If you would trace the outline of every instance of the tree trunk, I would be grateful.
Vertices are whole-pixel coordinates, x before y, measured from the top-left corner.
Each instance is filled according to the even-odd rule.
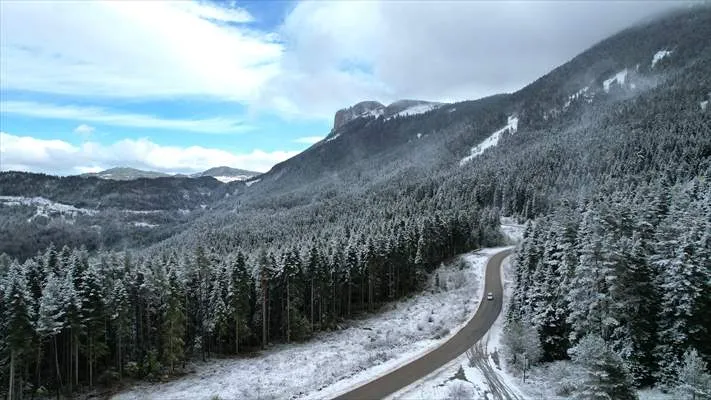
[[[11,351],[10,364],[9,383],[8,390],[8,400],[13,400],[14,396],[14,384],[15,366],[16,352],[17,351],[13,350]]]
[[[93,350],[93,341],[91,335],[89,335],[88,357],[88,363],[89,383],[89,387],[93,387],[93,366],[92,362]]]
[[[238,355],[239,351],[239,314],[240,313],[236,312],[235,317],[235,354]]]
[[[289,282],[288,277],[287,275],[286,288],[286,323],[287,321],[286,328],[286,339],[287,343],[290,343],[290,305]]]
[[[347,284],[347,317],[350,318],[351,314],[351,298],[352,294],[351,279],[350,272],[349,272]]]
[[[78,388],[79,372],[79,362],[78,364],[79,356],[79,351],[78,334],[76,334],[76,336],[74,340],[73,339],[74,347],[74,376],[75,388]]]
[[[122,379],[122,364],[121,343],[121,337],[120,333],[117,332],[117,368],[119,375],[119,379]]]
[[[35,386],[37,388],[39,388],[41,383],[41,378],[42,350],[42,345],[43,343],[41,337],[38,341],[37,355],[36,364],[36,370],[35,375],[36,379]],[[34,393],[33,396],[31,397],[34,397]]]
[[[265,349],[267,340],[267,317],[268,319],[267,310],[267,292],[266,294],[267,289],[265,286],[265,280],[262,280],[262,315],[263,319],[262,324],[262,348]]]
[[[60,367],[58,359],[58,351],[57,340],[56,335],[53,336],[54,350],[54,354],[56,370],[56,377],[58,381],[58,388],[61,389],[62,387],[62,380],[60,371]],[[59,394],[57,391],[57,398],[59,398]]]

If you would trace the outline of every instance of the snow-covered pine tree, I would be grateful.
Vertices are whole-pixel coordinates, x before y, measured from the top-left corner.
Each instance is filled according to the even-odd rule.
[[[5,326],[4,331],[6,335],[4,341],[9,351],[9,376],[8,399],[20,398],[24,386],[25,370],[26,362],[32,358],[34,346],[36,342],[34,332],[34,309],[32,296],[28,289],[23,267],[18,262],[13,262],[10,266],[7,279],[5,294],[3,300],[5,304],[3,316]]]
[[[596,400],[634,400],[638,398],[631,379],[620,357],[610,349],[603,339],[597,335],[591,334],[585,336],[573,347],[569,351],[572,361],[585,369],[587,376],[580,385],[574,396],[575,399]]]

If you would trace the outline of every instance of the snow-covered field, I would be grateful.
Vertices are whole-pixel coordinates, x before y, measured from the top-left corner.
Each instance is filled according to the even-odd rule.
[[[239,175],[235,176],[215,176],[214,178],[224,183],[227,183],[235,181],[244,181],[249,179],[253,177],[252,175]]]
[[[608,79],[603,82],[603,86],[605,93],[609,92],[610,88],[611,85],[615,82],[620,85],[624,85],[627,77],[628,72],[627,68],[626,68],[621,71],[617,73],[613,77]]]
[[[307,343],[275,346],[255,358],[219,360],[194,365],[195,372],[183,378],[171,382],[158,384],[141,384],[128,391],[115,395],[114,399],[207,399],[217,395],[222,399],[291,399],[299,398],[314,399],[329,398],[404,364],[443,342],[468,321],[475,312],[480,299],[485,264],[489,256],[502,249],[483,249],[463,256],[462,270],[459,262],[440,267],[430,278],[427,289],[420,295],[388,305],[377,315],[351,322],[343,330],[319,334]]]
[[[421,104],[414,106],[408,108],[395,114],[397,116],[409,116],[413,115],[422,114],[441,107],[444,104],[432,103],[427,104]]]
[[[491,134],[491,135],[479,144],[473,147],[470,151],[470,155],[460,160],[460,165],[464,165],[478,156],[484,153],[488,149],[497,145],[503,133],[507,132],[514,133],[517,131],[518,125],[518,118],[514,116],[509,116],[508,119],[507,125]]]

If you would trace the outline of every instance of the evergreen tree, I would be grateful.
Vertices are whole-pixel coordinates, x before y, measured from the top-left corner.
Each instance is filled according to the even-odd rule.
[[[569,352],[573,362],[583,367],[587,375],[574,397],[580,399],[592,400],[597,399],[603,400],[614,399],[625,400],[638,398],[630,377],[621,360],[607,345],[601,337],[596,335],[585,335]]]

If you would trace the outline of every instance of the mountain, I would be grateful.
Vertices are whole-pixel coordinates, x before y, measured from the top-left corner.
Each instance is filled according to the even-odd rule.
[[[215,167],[202,172],[191,175],[191,177],[201,177],[210,176],[222,182],[226,183],[234,181],[244,181],[261,174],[257,172],[223,166]]]
[[[356,104],[348,108],[342,109],[336,112],[334,119],[333,129],[334,131],[357,118],[366,117],[377,117],[390,118],[394,116],[404,116],[424,113],[435,109],[441,107],[444,103],[431,102],[419,100],[400,100],[386,106],[376,101],[364,101]]]
[[[154,171],[143,170],[127,167],[115,167],[103,171],[92,173],[86,173],[79,175],[85,177],[96,177],[101,179],[122,180],[133,180],[141,178],[149,178],[168,177],[172,175]]]
[[[168,238],[207,211],[218,201],[236,192],[243,183],[237,182],[225,184],[211,177],[190,178],[173,176],[117,180],[88,176],[71,176],[63,177],[21,172],[0,172],[0,253],[4,252],[15,257],[25,258],[35,253],[39,249],[53,243],[58,246],[69,245],[83,245],[90,250],[100,248],[138,247]]]

